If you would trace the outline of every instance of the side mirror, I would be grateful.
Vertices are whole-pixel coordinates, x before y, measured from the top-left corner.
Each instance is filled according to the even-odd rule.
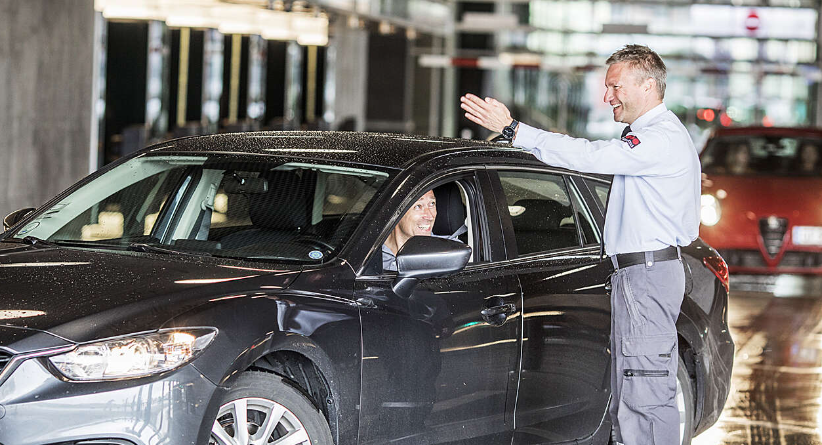
[[[27,216],[36,209],[34,208],[24,208],[12,212],[6,216],[3,220],[3,226],[5,231],[9,229]]]
[[[444,276],[462,270],[469,261],[472,250],[469,246],[457,241],[428,236],[414,236],[407,241],[399,251],[397,255],[397,263],[398,275],[391,287],[395,293],[401,297],[408,298],[420,279]]]

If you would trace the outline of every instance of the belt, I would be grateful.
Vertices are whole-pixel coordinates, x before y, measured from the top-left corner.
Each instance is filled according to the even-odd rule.
[[[655,261],[664,261],[678,259],[680,256],[678,247],[674,246],[670,246],[665,248],[653,251],[618,254],[610,257],[613,263],[615,268],[619,269],[641,264],[649,263],[646,265],[651,267]]]

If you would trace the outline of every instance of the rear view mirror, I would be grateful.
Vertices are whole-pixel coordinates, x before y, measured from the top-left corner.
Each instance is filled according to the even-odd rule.
[[[224,182],[224,188],[226,193],[237,194],[259,194],[267,192],[269,189],[268,181],[264,178],[250,177],[241,177],[236,175]]]
[[[34,208],[24,208],[12,212],[6,216],[3,220],[3,226],[5,231],[9,229],[27,216],[36,209]]]
[[[471,247],[458,241],[429,236],[414,236],[407,241],[399,251],[397,255],[397,263],[398,275],[392,286],[393,291],[400,296],[407,298],[420,279],[444,276],[462,270],[469,261],[472,251]]]

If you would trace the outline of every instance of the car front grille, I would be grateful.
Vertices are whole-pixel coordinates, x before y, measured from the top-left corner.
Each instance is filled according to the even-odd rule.
[[[753,268],[761,268],[768,267],[761,252],[757,250],[729,249],[723,249],[718,252],[730,267]],[[776,268],[795,269],[813,269],[822,267],[822,252],[792,251],[786,251]]]
[[[762,218],[759,222],[760,232],[768,255],[772,258],[776,257],[781,250],[788,225],[788,220],[785,218],[772,217]]]
[[[724,260],[725,259],[728,265],[732,267],[765,267],[766,264],[760,251],[756,250],[726,249],[718,251]]]
[[[817,268],[822,266],[822,252],[812,252],[786,251],[779,264],[779,267],[792,268]]]

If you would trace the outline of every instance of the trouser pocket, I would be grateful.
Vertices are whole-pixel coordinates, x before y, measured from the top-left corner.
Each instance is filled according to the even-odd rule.
[[[628,337],[623,338],[622,345],[623,365],[621,371],[623,381],[621,399],[628,405],[634,407],[647,407],[671,404],[676,396],[676,367],[678,363],[678,358],[675,352],[676,342],[676,334],[666,334],[662,335],[648,335]]]
[[[622,295],[631,325],[641,328],[645,326],[645,322],[644,318],[640,316],[633,285],[628,273],[623,273],[621,277],[622,281]]]

